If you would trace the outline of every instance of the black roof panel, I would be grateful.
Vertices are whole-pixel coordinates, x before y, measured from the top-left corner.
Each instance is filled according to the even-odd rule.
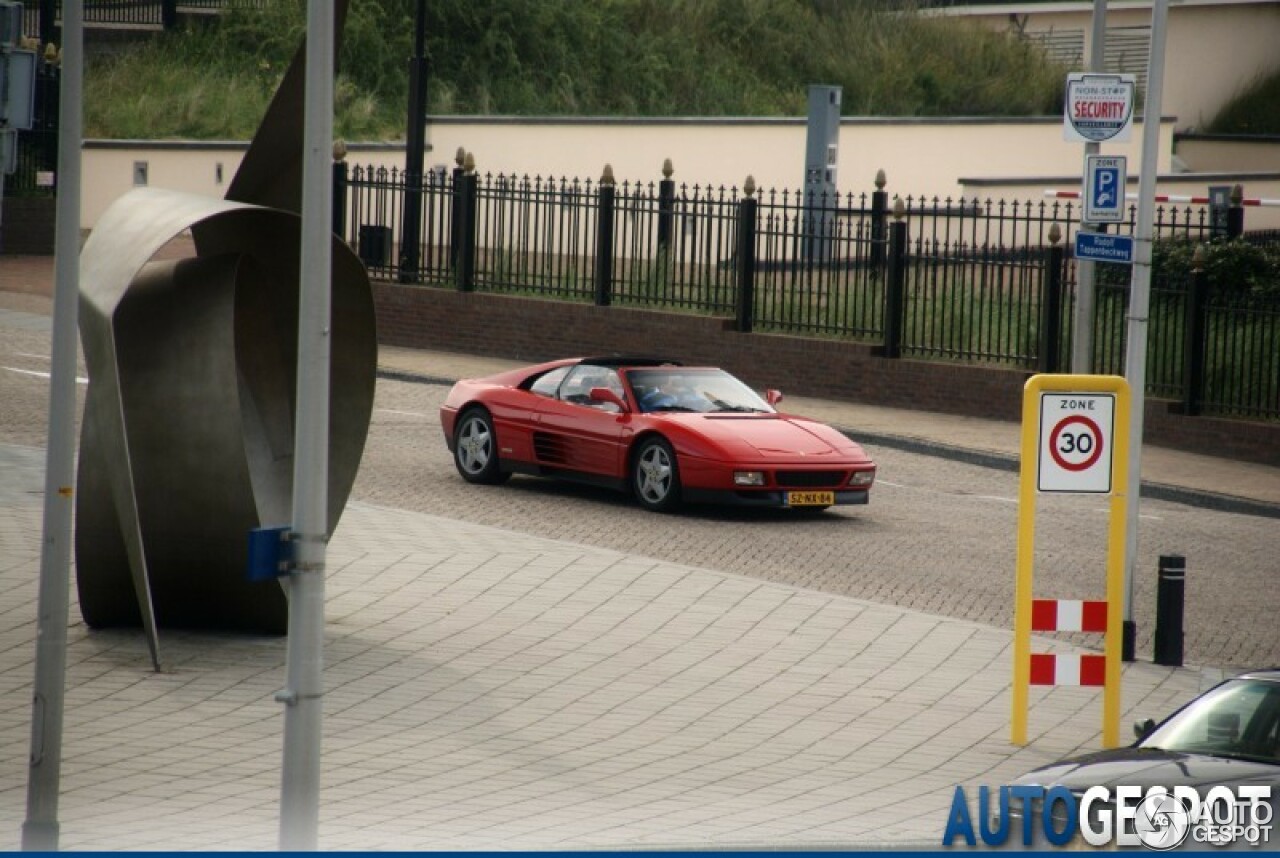
[[[613,367],[641,367],[670,365],[675,366],[682,366],[681,362],[669,359],[649,356],[629,356],[614,355],[601,357],[583,358],[579,363]]]

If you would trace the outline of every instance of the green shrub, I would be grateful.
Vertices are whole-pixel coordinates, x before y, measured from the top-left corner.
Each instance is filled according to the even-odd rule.
[[[1256,245],[1237,239],[1229,241],[1215,241],[1203,245],[1204,253],[1203,266],[1215,295],[1280,295],[1280,245]],[[1156,277],[1186,276],[1192,269],[1196,244],[1188,241],[1164,241],[1156,243],[1153,249],[1153,272]]]
[[[432,0],[425,7],[429,110],[435,114],[803,116],[809,83],[841,85],[844,115],[1044,115],[1061,110],[1063,69],[1050,63],[1040,49],[1011,35],[948,18],[920,16],[902,4],[855,0]],[[100,137],[246,138],[250,136],[306,31],[303,0],[275,0],[264,4],[237,4],[214,20],[156,36],[135,49],[97,60],[86,67],[86,135]],[[363,0],[350,4],[340,60],[336,129],[346,139],[402,138],[407,99],[407,62],[412,52],[417,3],[409,0]]]
[[[1280,134],[1280,71],[1259,79],[1226,104],[1204,130],[1211,133],[1236,134]]]
[[[1198,245],[1204,248],[1203,266],[1215,295],[1264,295],[1280,297],[1280,244],[1254,245],[1241,239],[1215,241],[1203,244],[1183,239],[1165,239],[1154,242],[1152,250],[1152,277],[1155,282],[1177,282],[1187,277],[1193,269],[1193,258]],[[1130,284],[1131,266],[1111,263],[1098,263],[1094,271],[1097,284],[1115,286]]]

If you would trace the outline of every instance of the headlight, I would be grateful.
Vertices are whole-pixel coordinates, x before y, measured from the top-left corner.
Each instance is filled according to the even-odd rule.
[[[764,473],[760,471],[735,471],[733,477],[735,485],[742,486],[762,486],[765,484]]]
[[[863,470],[853,472],[849,480],[849,485],[855,487],[865,487],[869,486],[874,482],[875,476],[875,469]]]

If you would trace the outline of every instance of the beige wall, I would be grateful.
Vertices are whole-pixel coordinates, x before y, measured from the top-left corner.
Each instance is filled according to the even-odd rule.
[[[426,163],[451,166],[459,145],[475,154],[479,171],[598,179],[605,163],[612,164],[617,181],[658,181],[664,158],[672,158],[677,183],[741,186],[747,174],[753,175],[759,188],[795,189],[802,179],[805,137],[804,121],[709,120],[528,122],[444,118],[431,120],[427,134],[433,148]],[[885,169],[889,193],[907,196],[959,196],[966,177],[1028,179],[1081,173],[1083,145],[1063,141],[1062,124],[1056,119],[997,122],[985,120],[889,120],[847,119],[841,123],[838,181],[841,192],[871,192],[878,169]],[[149,185],[222,197],[243,154],[243,144],[191,144],[89,141],[84,149],[82,224],[88,229],[111,202],[133,187],[135,162],[146,162]],[[404,155],[399,146],[351,146],[349,163],[402,168]],[[1131,175],[1137,175],[1142,135],[1140,123],[1130,143],[1107,145],[1106,153],[1128,155]],[[1159,171],[1169,171],[1174,127],[1168,121],[1161,126]],[[218,164],[222,164],[222,182],[217,181]]]
[[[1207,136],[1194,138],[1183,138],[1175,140],[1175,154],[1180,162],[1192,171],[1227,169],[1243,171],[1257,171],[1280,172],[1280,138],[1271,138],[1271,142],[1254,139],[1229,139]]]
[[[1228,100],[1249,86],[1256,78],[1280,71],[1280,3],[1258,0],[1184,0],[1169,5],[1162,114],[1176,116],[1178,130],[1203,128]],[[1001,31],[1010,27],[1010,16],[1014,14],[1027,33],[1072,30],[1082,31],[1087,58],[1091,49],[1092,2],[959,7],[942,14],[969,16]],[[1151,26],[1151,3],[1147,2],[1111,2],[1107,5],[1107,29]]]
[[[199,144],[154,143],[147,141],[87,141],[83,149],[81,228],[91,228],[111,203],[134,187],[135,164],[146,164],[148,186],[223,198],[243,156],[245,144]],[[219,164],[222,169],[221,181],[217,181]]]
[[[569,125],[544,123],[515,126],[450,119],[432,124],[428,135],[435,149],[429,162],[450,164],[459,145],[474,153],[480,171],[598,177],[605,162],[610,163],[618,180],[658,180],[664,158],[672,158],[677,182],[740,186],[749,173],[761,188],[799,188],[803,179],[806,128],[804,121],[750,122],[679,121],[656,123]],[[1058,118],[1000,122],[978,119],[926,120],[889,120],[845,118],[840,125],[838,185],[842,191],[871,191],[877,171],[884,168],[892,194],[955,195],[960,177],[1053,175],[1081,169],[1083,146],[1064,141],[1061,122]],[[1141,126],[1137,126],[1131,142],[1108,147],[1108,153],[1128,155],[1132,164],[1140,160]],[[1162,128],[1159,170],[1169,170],[1172,139],[1172,124]]]

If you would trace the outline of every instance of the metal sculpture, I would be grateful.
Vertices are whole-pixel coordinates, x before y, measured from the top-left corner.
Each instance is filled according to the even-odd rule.
[[[158,189],[137,189],[123,196],[107,210],[89,237],[81,254],[81,337],[90,379],[81,436],[76,509],[76,576],[82,615],[90,627],[143,625],[158,668],[158,626],[284,633],[287,625],[287,596],[279,582],[249,583],[245,573],[248,530],[288,522],[291,514],[299,275],[304,46],[296,55],[223,200]],[[376,373],[375,317],[367,272],[350,248],[334,235],[332,247],[332,340],[328,533],[335,528],[350,492],[367,437]],[[161,247],[189,231],[195,255],[179,260],[154,260]],[[339,1],[335,13],[339,35],[346,3]]]

